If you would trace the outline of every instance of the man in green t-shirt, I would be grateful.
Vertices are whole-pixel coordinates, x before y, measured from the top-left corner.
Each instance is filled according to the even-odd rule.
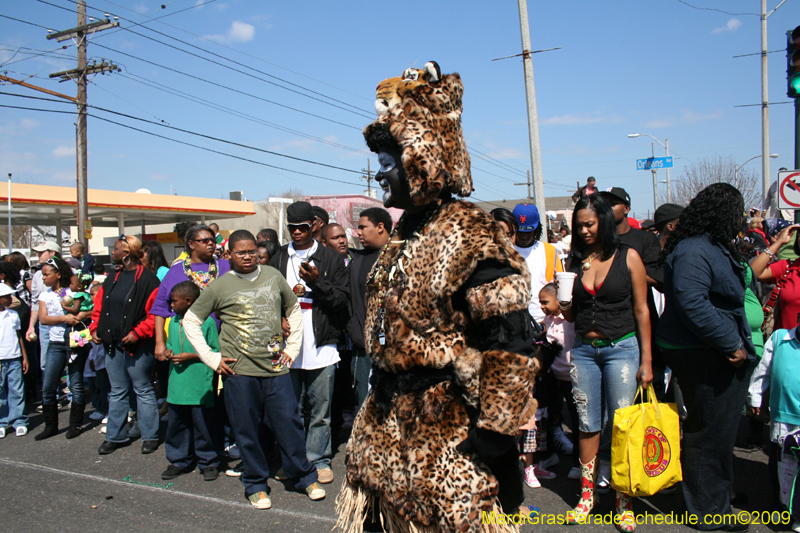
[[[242,480],[248,500],[259,510],[271,507],[267,484],[269,471],[261,437],[261,426],[265,425],[272,430],[283,452],[283,470],[299,490],[304,490],[313,501],[325,498],[325,491],[318,485],[316,468],[308,462],[306,455],[304,429],[299,417],[297,403],[288,369],[298,354],[302,340],[302,317],[296,296],[280,273],[272,267],[258,265],[255,237],[247,230],[236,230],[229,238],[232,271],[211,282],[184,317],[183,324],[188,339],[202,361],[216,372],[225,376],[224,389],[226,409],[241,453],[244,470]],[[220,320],[220,353],[214,353],[203,339],[202,324],[215,311]],[[292,330],[284,348],[281,335],[281,317],[285,314]]]

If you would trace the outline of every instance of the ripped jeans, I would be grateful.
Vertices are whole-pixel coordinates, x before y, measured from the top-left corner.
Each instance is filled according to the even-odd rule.
[[[635,336],[605,347],[594,347],[590,344],[583,343],[580,338],[576,338],[571,350],[571,374],[573,386],[573,392],[578,414],[578,430],[588,433],[599,432],[603,426],[603,414],[607,412],[613,423],[613,414],[616,409],[631,406],[637,390],[636,376],[640,365],[638,340]],[[605,402],[605,410],[601,402]]]

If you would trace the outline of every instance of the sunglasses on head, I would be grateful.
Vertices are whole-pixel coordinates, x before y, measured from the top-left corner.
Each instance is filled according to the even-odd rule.
[[[121,241],[128,243],[127,242],[127,237],[123,234],[121,234],[118,240]]]
[[[53,258],[50,258],[43,264],[51,266],[58,270],[59,268],[58,264],[57,263]]]
[[[287,225],[290,232],[298,231],[305,232],[310,230],[312,226],[311,224],[307,223],[302,223],[298,224],[289,224]]]

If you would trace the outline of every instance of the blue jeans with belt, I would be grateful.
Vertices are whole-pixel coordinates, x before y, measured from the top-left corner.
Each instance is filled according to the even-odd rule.
[[[47,405],[56,403],[57,397],[57,388],[65,365],[67,366],[71,393],[73,402],[80,404],[85,404],[83,374],[87,354],[85,350],[80,351],[73,362],[67,363],[69,355],[69,348],[66,342],[49,341],[42,390],[42,404]]]
[[[153,341],[147,342],[135,348],[134,353],[117,341],[109,347],[106,359],[106,368],[111,386],[109,397],[108,419],[106,440],[115,443],[123,443],[128,441],[127,420],[130,403],[131,389],[136,394],[137,418],[141,433],[142,440],[157,440],[160,419],[156,402],[155,392],[151,380],[151,375],[155,359]]]
[[[634,399],[637,388],[637,375],[640,364],[638,340],[633,336],[607,346],[594,346],[584,342],[580,337],[576,338],[571,350],[571,374],[573,385],[573,394],[578,414],[578,430],[587,433],[599,432],[603,426],[603,407],[605,403],[607,415],[612,418],[614,410],[630,406]]]

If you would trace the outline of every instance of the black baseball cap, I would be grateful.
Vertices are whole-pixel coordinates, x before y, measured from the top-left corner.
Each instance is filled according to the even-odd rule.
[[[609,187],[609,188],[601,192],[601,194],[606,195],[606,199],[609,200],[611,199],[607,197],[609,195],[614,198],[623,201],[627,206],[631,206],[631,202],[629,194],[622,188],[616,187]]]
[[[657,208],[654,214],[654,222],[656,227],[660,230],[662,225],[668,222],[679,218],[684,210],[682,206],[676,204],[666,203]]]
[[[654,226],[655,224],[654,220],[650,219],[645,219],[641,224],[641,229],[646,231],[647,230]]]
[[[321,219],[326,225],[329,223],[329,216],[327,211],[323,208],[319,206],[313,206],[312,209],[314,216]]]

